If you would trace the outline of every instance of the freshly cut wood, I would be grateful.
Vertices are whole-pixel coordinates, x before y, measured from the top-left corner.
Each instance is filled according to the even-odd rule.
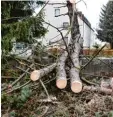
[[[51,65],[42,69],[38,70],[36,70],[32,72],[30,77],[32,81],[35,81],[44,76],[51,72],[56,66],[56,63],[55,63]]]
[[[56,86],[60,89],[64,89],[67,85],[66,73],[65,68],[65,62],[67,58],[68,53],[65,51],[64,51],[62,55],[60,57],[58,61],[56,69],[57,69],[57,73],[56,77],[57,75]]]
[[[71,65],[70,73],[71,83],[71,89],[74,93],[78,93],[82,91],[82,82],[81,82],[79,74],[80,70],[80,65],[79,58],[80,48],[81,48],[79,43],[75,43],[75,47],[74,51],[71,56],[72,60],[74,64],[74,65],[75,66]]]
[[[80,54],[81,47],[80,44],[81,46],[80,41],[80,36],[81,36],[80,33],[78,19],[76,11],[76,4],[73,4],[69,1],[67,1],[68,15],[69,15],[70,23],[72,23],[71,32],[71,43],[69,45],[69,49],[71,50],[69,50],[71,54],[71,58],[72,62],[70,72],[71,85],[71,89],[74,93],[78,93],[81,92],[82,88],[82,82],[81,82],[79,74],[80,70],[79,54]],[[79,37],[76,36],[80,35]]]
[[[111,78],[110,87],[111,85],[112,91],[113,89],[113,78]]]
[[[88,86],[84,86],[83,89],[83,91],[96,91],[102,93],[109,94],[113,94],[113,90],[111,89],[100,87]]]
[[[103,80],[101,82],[101,87],[104,88],[112,89],[113,91],[113,78],[111,78],[105,81],[106,80]]]
[[[110,83],[106,81],[102,80],[101,83],[101,88],[110,88]]]

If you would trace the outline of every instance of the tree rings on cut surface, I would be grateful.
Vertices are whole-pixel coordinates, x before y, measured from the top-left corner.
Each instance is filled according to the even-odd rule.
[[[71,90],[75,93],[80,93],[82,90],[82,83],[78,81],[74,81],[76,82],[72,82],[71,85]]]
[[[36,70],[32,72],[30,77],[32,81],[35,81],[39,79],[40,77],[40,70]]]
[[[60,89],[64,89],[67,85],[67,79],[57,79],[56,82],[56,86]]]

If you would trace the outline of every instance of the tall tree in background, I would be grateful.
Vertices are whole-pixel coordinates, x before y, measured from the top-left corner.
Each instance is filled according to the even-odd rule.
[[[106,6],[103,7],[102,10],[100,18],[100,22],[99,27],[100,29],[97,30],[97,34],[98,32],[97,36],[100,40],[105,41],[111,43],[111,47],[113,48],[113,1],[109,1]]]
[[[15,37],[16,42],[20,42],[33,43],[33,38],[31,37],[35,37],[40,38],[40,37],[45,35],[46,31],[46,30],[43,26],[42,22],[44,18],[44,16],[42,12],[38,15],[38,17],[33,16],[34,11],[36,6],[36,4],[38,8],[39,3],[38,5],[35,3],[37,2],[29,1],[2,1],[1,4],[1,18],[2,22],[1,29],[2,36],[1,43],[2,51],[5,55],[6,54],[10,51],[11,51],[12,47],[12,39],[14,39]]]

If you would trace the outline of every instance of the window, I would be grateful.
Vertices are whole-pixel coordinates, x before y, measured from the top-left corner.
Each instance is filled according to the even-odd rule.
[[[69,27],[69,23],[67,22],[63,22],[63,28],[66,29]]]
[[[23,49],[23,45],[22,45],[19,43],[16,44],[16,49],[19,50]]]
[[[15,45],[17,50],[25,49],[26,47],[27,46],[23,43],[16,43],[16,45]]]
[[[61,15],[60,14],[60,9],[56,8],[58,9],[55,9],[55,16]]]
[[[68,44],[68,37],[63,38],[65,39],[66,44]]]

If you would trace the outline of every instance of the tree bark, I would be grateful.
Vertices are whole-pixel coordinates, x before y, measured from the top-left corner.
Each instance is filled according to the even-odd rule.
[[[96,91],[102,93],[109,94],[113,94],[113,90],[111,89],[106,88],[102,87],[97,87],[91,86],[93,87],[89,86],[84,86],[83,89],[83,91],[94,91],[95,92]]]
[[[57,68],[57,73],[56,77],[57,75],[56,86],[60,89],[64,89],[66,87],[67,83],[66,75],[65,66],[65,62],[67,58],[67,54],[68,55],[67,51],[64,51],[64,52],[59,59],[57,65],[56,70]]]
[[[101,88],[105,88],[112,89],[113,91],[113,78],[108,79],[106,81],[104,80],[101,81]]]
[[[113,76],[111,79],[110,85],[113,91]]]
[[[79,43],[75,43],[75,47],[74,51],[71,56],[72,60],[74,64],[74,65],[75,66],[71,65],[70,73],[71,83],[71,90],[76,93],[77,93],[81,92],[82,88],[82,82],[81,82],[79,74],[80,70],[80,65],[79,58],[80,48],[81,48]]]
[[[80,79],[79,73],[80,71],[80,67],[79,56],[81,48],[80,39],[81,39],[80,36],[81,36],[80,33],[78,21],[77,12],[74,11],[76,6],[68,1],[67,3],[68,11],[70,21],[70,25],[72,21],[73,23],[72,22],[71,35],[71,43],[69,45],[70,52],[73,63],[74,64],[71,64],[70,74],[71,82],[71,89],[74,93],[78,93],[81,92],[82,88],[82,83]],[[74,19],[72,18],[73,16],[74,13]]]
[[[36,70],[32,72],[30,77],[32,81],[35,81],[44,76],[51,72],[56,66],[56,63],[53,63],[53,64],[49,66],[39,70]]]

